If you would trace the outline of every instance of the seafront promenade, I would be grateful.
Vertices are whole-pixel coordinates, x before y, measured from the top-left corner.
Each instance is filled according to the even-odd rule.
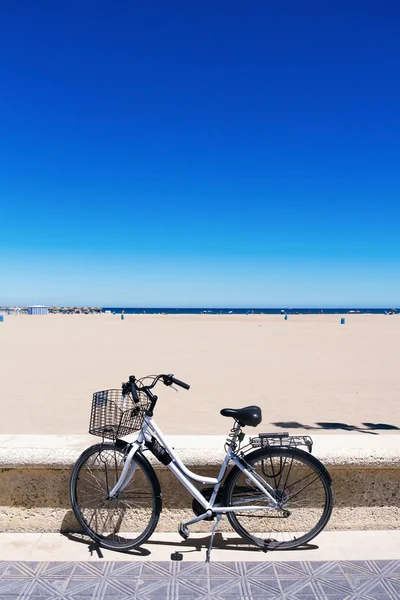
[[[217,535],[210,565],[204,563],[204,539],[198,534],[183,543],[177,535],[157,534],[138,552],[124,553],[112,553],[94,548],[84,540],[52,534],[0,535],[0,599],[5,600],[29,599],[38,600],[187,600],[262,600],[398,600],[400,593],[400,536],[394,531],[364,532],[323,532],[316,543],[297,551],[264,553],[245,546],[238,546],[235,538],[228,535]],[[170,561],[170,555],[177,550],[183,554],[182,562]]]
[[[0,428],[0,599],[81,600],[108,598],[222,600],[226,598],[293,600],[393,600],[400,595],[400,469],[400,412],[397,400],[396,342],[400,329],[400,319],[395,315],[349,315],[344,326],[337,315],[293,315],[286,321],[279,315],[180,316],[132,315],[124,317],[104,315],[9,316],[1,325],[0,350],[3,363],[3,410],[7,416]],[[214,475],[222,457],[224,440],[232,423],[218,414],[221,407],[261,404],[264,418],[257,431],[286,431],[311,435],[315,441],[313,452],[328,468],[332,476],[336,503],[329,527],[306,548],[289,552],[263,553],[242,543],[223,519],[208,566],[203,563],[211,526],[207,522],[193,528],[189,540],[184,541],[176,534],[178,522],[192,515],[189,495],[171,479],[168,469],[154,463],[165,494],[162,518],[154,535],[142,549],[122,555],[96,548],[80,534],[68,503],[68,483],[71,467],[82,450],[97,440],[87,434],[92,391],[116,386],[131,373],[140,374],[170,370],[193,385],[189,392],[160,388],[156,419],[188,466],[205,475]],[[171,554],[178,550],[183,556],[183,562],[171,562]]]

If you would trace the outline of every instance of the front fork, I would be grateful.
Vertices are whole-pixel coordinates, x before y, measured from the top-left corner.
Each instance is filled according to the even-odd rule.
[[[108,500],[111,500],[124,490],[131,480],[138,465],[133,459],[136,453],[139,449],[141,445],[138,437],[138,441],[134,442],[130,448],[129,452],[126,456],[123,469],[119,478],[117,482],[108,495]]]

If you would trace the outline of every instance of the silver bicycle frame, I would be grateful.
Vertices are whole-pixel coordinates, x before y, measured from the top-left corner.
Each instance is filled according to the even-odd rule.
[[[110,498],[122,491],[129,483],[132,478],[137,465],[133,460],[136,453],[141,447],[145,441],[150,441],[153,436],[168,453],[172,459],[167,466],[189,492],[204,508],[206,512],[210,510],[216,514],[238,511],[252,511],[259,510],[261,506],[242,506],[234,507],[214,506],[215,500],[230,461],[232,461],[260,491],[268,501],[269,505],[263,508],[273,510],[278,508],[278,504],[271,494],[273,488],[259,476],[246,468],[230,445],[228,448],[217,478],[204,477],[194,473],[186,467],[170,446],[152,417],[145,416],[143,425],[136,440],[133,444],[128,454],[119,480],[109,494]],[[190,480],[215,486],[209,502]]]

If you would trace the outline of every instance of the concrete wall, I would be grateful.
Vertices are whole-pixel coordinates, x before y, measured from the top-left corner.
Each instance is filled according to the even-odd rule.
[[[92,436],[0,436],[0,531],[30,532],[45,531],[79,531],[78,527],[69,505],[68,487],[71,468],[82,450],[97,441]],[[369,436],[365,435],[315,435],[314,454],[327,466],[332,476],[335,499],[335,507],[328,529],[400,529],[400,435]],[[206,476],[216,476],[223,456],[223,436],[198,437],[170,436],[170,440],[188,467]],[[179,522],[192,517],[191,504],[192,498],[167,469],[154,462],[163,492],[163,512],[158,527],[158,531],[176,531]],[[195,526],[192,531],[210,531],[210,522]],[[228,521],[223,519],[221,529],[229,530]]]

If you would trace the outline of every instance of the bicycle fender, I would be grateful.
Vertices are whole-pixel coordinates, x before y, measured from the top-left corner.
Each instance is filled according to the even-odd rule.
[[[330,484],[332,484],[332,479],[330,474],[326,467],[313,455],[298,448],[291,448],[280,446],[269,448],[263,448],[252,451],[240,457],[241,466],[246,466],[248,460],[256,459],[266,455],[268,452],[272,455],[282,451],[282,450],[293,455],[302,456],[306,458],[323,472]],[[224,483],[224,490],[228,489],[230,481],[240,469],[236,466],[234,466],[229,473]]]

